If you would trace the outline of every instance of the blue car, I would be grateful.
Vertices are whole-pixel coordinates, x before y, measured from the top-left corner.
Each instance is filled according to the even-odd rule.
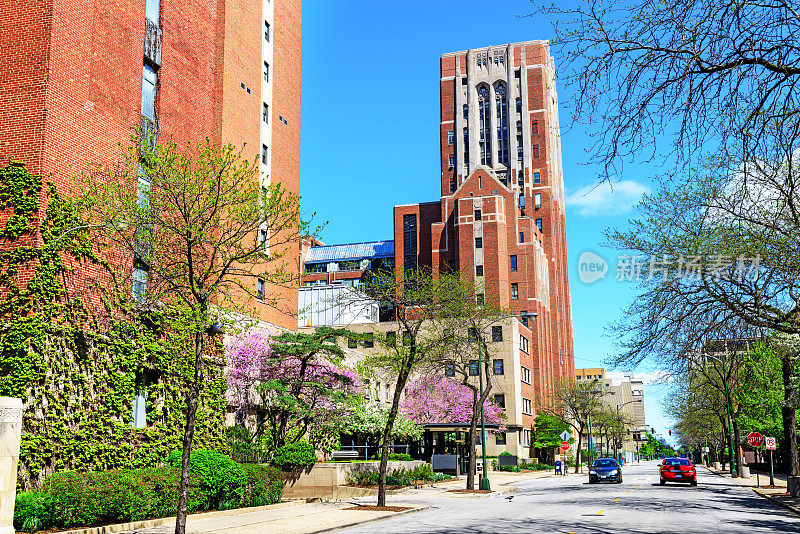
[[[596,460],[595,460],[589,469],[589,482],[591,484],[604,481],[621,484],[623,480],[621,467],[615,459],[609,458],[601,458]]]

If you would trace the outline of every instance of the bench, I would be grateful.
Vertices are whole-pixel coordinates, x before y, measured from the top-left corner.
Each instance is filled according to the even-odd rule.
[[[341,450],[332,452],[332,459],[335,460],[345,460],[345,459],[349,460],[358,459],[359,455],[358,451],[352,450]]]

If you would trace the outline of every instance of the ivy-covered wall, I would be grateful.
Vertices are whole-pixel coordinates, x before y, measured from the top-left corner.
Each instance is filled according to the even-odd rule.
[[[19,481],[25,490],[41,483],[46,475],[57,470],[96,470],[157,465],[170,450],[178,448],[183,435],[185,401],[184,388],[191,376],[194,341],[175,327],[166,315],[169,310],[142,312],[125,306],[126,295],[103,294],[108,313],[105,321],[94,321],[79,298],[66,291],[70,273],[84,265],[104,265],[81,228],[78,205],[60,196],[54,186],[29,173],[21,163],[12,161],[0,169],[0,396],[21,397],[25,403]],[[223,362],[219,356],[207,356],[206,377],[198,413],[198,424],[194,442],[195,447],[220,449],[223,445],[223,420],[226,408]],[[138,389],[147,393],[146,428],[133,429],[133,400]]]

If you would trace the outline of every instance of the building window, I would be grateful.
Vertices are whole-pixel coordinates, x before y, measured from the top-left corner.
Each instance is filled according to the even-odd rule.
[[[502,326],[492,326],[492,341],[495,342],[499,342],[503,341],[503,333]]]
[[[263,144],[262,147],[261,160],[262,164],[267,164],[267,159],[268,149],[267,145]]]
[[[357,348],[357,341],[355,337],[348,337],[347,342],[348,349],[349,348]]]
[[[495,85],[496,103],[497,127],[498,153],[498,162],[508,167],[509,153],[508,112],[507,107],[506,86],[502,84]]]
[[[524,232],[520,232],[519,235],[519,239],[520,243],[525,243]]]
[[[532,402],[530,399],[524,398],[522,400],[522,413],[528,415],[532,415]]]
[[[389,346],[395,346],[396,342],[396,332],[392,331],[390,331],[386,333],[386,344]]]
[[[521,313],[520,317],[520,321],[524,326],[528,327],[528,320],[527,311],[522,310],[524,311],[519,312]]]
[[[478,376],[479,374],[479,364],[477,360],[471,360],[469,363],[469,376]]]
[[[468,118],[468,105],[464,104],[466,105],[463,105],[463,118],[466,119]],[[465,129],[465,134],[466,132],[466,127]]]
[[[534,220],[537,227],[540,232],[542,231],[543,227],[542,219],[540,218],[538,218]]]
[[[491,166],[492,162],[491,154],[492,150],[491,143],[491,131],[490,108],[489,91],[486,86],[481,86],[478,90],[479,126],[479,135],[481,164]]]
[[[515,300],[519,298],[518,291],[518,283],[512,283],[511,286],[511,300]]]
[[[374,347],[374,334],[372,333],[367,333],[364,335],[363,342],[363,346],[366,348],[370,348]]]
[[[475,210],[474,211],[474,220],[476,221],[480,221],[482,218],[482,214],[481,210],[477,209]]]
[[[143,389],[137,389],[134,397],[133,406],[133,419],[132,426],[135,428],[143,428],[147,426],[146,415],[146,402],[147,392]],[[138,385],[139,380],[137,380],[137,387]]]
[[[445,376],[448,377],[454,377],[455,375],[455,368],[454,364],[455,363],[449,362],[445,364]]]
[[[264,280],[259,278],[257,281],[257,299],[260,301],[264,301],[265,297],[265,282]]]
[[[538,160],[540,156],[539,151],[539,146],[539,144],[532,145],[532,158],[536,160]]]
[[[500,432],[499,432],[495,434],[496,445],[505,445],[506,443],[506,433]]]
[[[534,134],[534,135],[539,133],[538,124],[539,124],[538,120],[532,120],[531,125],[531,133]]]
[[[264,61],[264,68],[263,75],[264,81],[268,82],[269,80],[269,70],[270,66],[268,62]]]
[[[476,276],[483,276],[484,274],[484,270],[483,265],[477,265],[476,268]]]
[[[493,374],[496,375],[504,375],[504,361],[501,359],[494,359],[493,362]]]
[[[521,381],[527,384],[530,384],[530,371],[527,367],[521,366]]]
[[[541,194],[538,193],[534,195],[534,205],[536,209],[539,209],[541,206]]]
[[[521,98],[516,98],[516,111],[517,113],[521,113],[522,111],[522,105]]]
[[[479,306],[484,306],[485,302],[485,298],[483,293],[480,293],[476,294],[476,305]]]
[[[525,206],[525,197],[524,193],[521,193],[519,196],[519,201],[518,199],[519,207],[520,208],[524,208]]]
[[[270,25],[266,20],[264,23],[264,37],[267,42],[271,41],[270,40]]]
[[[453,130],[449,130],[448,133],[448,143],[449,145],[453,145],[454,143],[454,132]]]
[[[494,396],[494,403],[501,408],[505,409],[505,395],[503,394],[497,394],[495,395]]]
[[[455,161],[454,156],[454,154],[450,154],[448,157],[448,168],[450,169],[454,168]]]
[[[416,270],[417,266],[417,222],[415,214],[407,214],[403,216],[403,232],[404,238],[403,242],[404,252],[404,269],[407,271],[412,270]]]
[[[475,248],[479,249],[483,248],[482,245],[482,238],[480,237],[476,237],[475,240]]]
[[[535,172],[534,174],[534,178],[533,180],[534,184],[539,184],[541,181],[540,173],[539,172]]]
[[[517,255],[510,255],[510,270],[513,271],[517,271]]]
[[[477,329],[473,327],[469,327],[468,330],[468,340],[471,341],[478,341],[478,336]]]
[[[528,338],[521,334],[520,335],[520,346],[521,350],[527,354],[529,354],[529,342]]]
[[[268,247],[268,228],[259,228],[258,233],[258,241],[257,245],[258,247],[266,250]]]
[[[156,89],[157,77],[155,71],[147,65],[143,66],[142,87],[141,114],[155,122],[155,111]]]
[[[134,266],[132,274],[132,296],[136,301],[141,302],[145,299],[147,290],[148,272],[141,264],[137,266]]]
[[[531,430],[523,430],[523,435],[522,437],[523,441],[522,445],[525,446],[529,446],[530,444],[531,434]]]
[[[269,109],[269,108],[268,104],[264,103],[262,103],[262,120],[264,123],[268,123]]]

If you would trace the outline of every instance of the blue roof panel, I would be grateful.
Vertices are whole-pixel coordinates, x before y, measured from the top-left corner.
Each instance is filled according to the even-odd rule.
[[[382,258],[394,256],[394,240],[380,241],[349,244],[320,246],[310,248],[306,259],[306,263],[312,263],[332,261],[351,260],[356,260],[368,258]]]

